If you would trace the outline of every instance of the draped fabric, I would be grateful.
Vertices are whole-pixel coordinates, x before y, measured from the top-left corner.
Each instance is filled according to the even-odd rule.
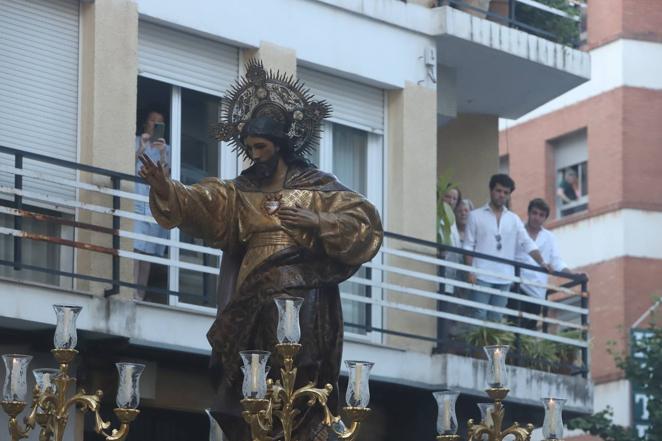
[[[305,298],[300,317],[303,348],[297,359],[299,386],[310,380],[321,386],[329,382],[336,390],[341,357],[343,320],[338,289],[338,284],[351,276],[361,264],[372,259],[381,245],[383,234],[380,218],[374,207],[363,197],[340,184],[334,176],[305,165],[290,165],[280,197],[281,206],[296,206],[311,209],[320,215],[320,230],[288,228],[281,224],[277,215],[269,215],[264,207],[266,195],[260,191],[250,168],[235,180],[206,179],[195,185],[185,186],[177,182],[171,182],[168,200],[159,199],[153,191],[150,195],[150,205],[157,222],[167,228],[179,227],[188,234],[203,238],[208,244],[224,250],[218,294],[218,315],[207,336],[212,347],[211,369],[217,390],[217,400],[213,413],[231,441],[250,440],[248,428],[241,418],[241,379],[239,351],[253,349],[267,350],[275,354],[277,314],[273,297],[284,292]],[[297,430],[297,439],[308,439],[316,435],[321,417],[317,411],[310,410]],[[271,360],[271,375],[277,378],[281,365],[274,355]],[[337,391],[330,401],[332,407],[337,404]]]

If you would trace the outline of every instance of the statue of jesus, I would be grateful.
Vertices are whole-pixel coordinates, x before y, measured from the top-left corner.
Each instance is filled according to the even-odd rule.
[[[189,187],[170,179],[163,165],[143,155],[140,174],[150,186],[150,208],[157,222],[165,228],[177,227],[223,251],[218,288],[218,314],[207,336],[212,348],[210,367],[217,395],[212,413],[230,441],[250,441],[250,430],[241,417],[241,364],[239,351],[257,349],[275,352],[277,313],[273,298],[285,292],[304,299],[300,317],[302,350],[298,357],[297,387],[311,381],[320,386],[330,382],[335,391],[329,402],[331,410],[338,405],[337,383],[342,353],[343,323],[338,284],[347,279],[363,264],[374,257],[382,243],[383,233],[380,217],[374,206],[361,195],[342,185],[333,175],[320,171],[305,158],[317,142],[322,121],[330,112],[329,104],[315,100],[300,82],[264,70],[261,62],[249,61],[246,74],[224,98],[224,119],[216,128],[218,139],[232,142],[237,150],[252,161],[252,165],[233,180],[209,178]],[[321,414],[317,408],[308,409],[303,403],[301,423],[294,429],[294,440],[325,440],[329,431],[321,424]],[[280,360],[271,358],[271,374],[277,378]]]

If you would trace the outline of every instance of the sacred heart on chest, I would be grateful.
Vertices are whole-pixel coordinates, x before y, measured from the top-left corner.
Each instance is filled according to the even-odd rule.
[[[281,205],[282,194],[278,193],[273,193],[271,194],[266,194],[262,203],[262,207],[266,214],[271,216],[276,214],[279,209]]]

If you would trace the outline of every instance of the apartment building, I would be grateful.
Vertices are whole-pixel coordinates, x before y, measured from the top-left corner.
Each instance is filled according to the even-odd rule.
[[[1,0],[0,136],[2,193],[2,270],[0,305],[0,351],[35,355],[31,367],[51,366],[52,303],[84,306],[79,321],[81,355],[75,369],[80,386],[107,391],[102,412],[109,416],[116,382],[113,363],[125,358],[147,364],[141,387],[141,413],[129,439],[205,439],[209,426],[203,411],[214,399],[205,373],[209,350],[205,335],[215,315],[215,289],[221,252],[175,230],[160,242],[169,248],[165,257],[146,257],[133,251],[133,221],[149,221],[133,213],[132,205],[145,199],[135,193],[135,138],[146,112],[157,109],[165,116],[167,141],[172,149],[172,176],[188,184],[207,176],[233,178],[245,166],[228,147],[209,136],[209,126],[217,121],[224,93],[254,56],[268,68],[295,76],[334,107],[312,161],[370,199],[380,211],[388,234],[383,251],[342,287],[346,326],[345,359],[375,360],[373,391],[374,416],[364,432],[365,440],[433,436],[435,413],[431,390],[454,387],[464,392],[457,408],[461,419],[475,418],[484,385],[486,362],[446,348],[438,328],[446,321],[479,328],[482,324],[439,306],[454,299],[438,286],[454,282],[438,275],[447,262],[436,250],[436,178],[449,168],[467,196],[478,202],[487,199],[487,180],[499,167],[499,118],[518,118],[588,80],[591,67],[588,54],[540,37],[457,5],[381,0],[344,1],[332,0],[199,0],[187,3],[157,0]],[[570,413],[590,413],[592,393],[589,379],[579,373],[545,372],[523,363],[512,370],[512,418],[541,420],[540,395],[553,393],[567,397]],[[575,341],[559,334],[559,322],[586,329],[585,308],[580,304],[549,301],[561,314],[546,319],[555,326],[531,332],[513,324],[483,324],[495,329],[570,344],[586,352],[586,332]],[[135,261],[150,261],[152,268],[146,301],[133,301]],[[78,414],[68,428],[71,439],[94,439],[91,422]]]
[[[633,326],[646,328],[647,321],[638,324],[639,319],[652,304],[653,298],[660,295],[662,283],[658,269],[660,258],[655,229],[660,223],[660,184],[662,164],[659,127],[662,66],[660,27],[662,23],[662,10],[658,1],[620,1],[588,3],[588,39],[586,45],[592,59],[591,80],[517,120],[503,122],[500,137],[500,156],[520,186],[513,200],[513,208],[523,215],[529,198],[545,197],[554,207],[550,226],[558,238],[569,265],[588,274],[591,281],[590,305],[592,377],[595,384],[595,411],[611,406],[614,410],[614,422],[624,425],[640,424],[632,418],[637,407],[640,420],[644,407],[641,396],[635,400],[631,388],[607,351],[608,341],[615,341],[617,350],[627,350]],[[568,172],[575,181],[575,199],[560,196]]]

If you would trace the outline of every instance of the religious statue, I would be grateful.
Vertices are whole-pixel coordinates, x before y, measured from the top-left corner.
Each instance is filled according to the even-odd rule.
[[[206,243],[223,251],[218,288],[218,314],[207,336],[212,348],[210,367],[217,396],[212,412],[230,441],[250,441],[249,428],[242,419],[240,402],[242,377],[239,351],[254,349],[275,351],[277,314],[273,298],[284,293],[304,299],[300,319],[303,350],[298,355],[297,385],[309,382],[334,385],[334,393],[329,402],[331,408],[338,406],[337,384],[342,353],[343,323],[338,284],[349,278],[361,265],[374,257],[382,243],[383,231],[378,211],[364,197],[344,186],[331,174],[320,171],[305,158],[317,144],[322,121],[330,115],[330,107],[325,101],[316,101],[302,83],[284,75],[266,72],[260,61],[250,60],[244,77],[238,81],[223,100],[222,122],[214,128],[217,139],[231,142],[238,153],[251,160],[253,164],[233,180],[209,178],[189,187],[170,179],[161,164],[143,155],[140,174],[150,185],[150,206],[155,219],[165,228],[178,227],[190,235],[203,238]],[[322,425],[319,409],[306,407],[304,402],[300,411],[305,414],[295,432],[295,440],[327,440],[327,428]],[[271,360],[271,374],[275,376],[281,369],[274,356]]]

